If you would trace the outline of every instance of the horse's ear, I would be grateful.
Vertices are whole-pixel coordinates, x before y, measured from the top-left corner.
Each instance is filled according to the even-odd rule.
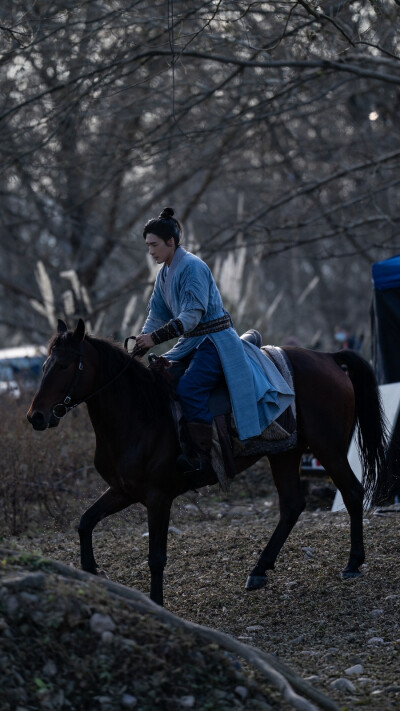
[[[63,320],[59,319],[58,318],[58,323],[57,330],[59,334],[66,332],[68,329],[66,324]]]
[[[85,335],[85,325],[84,321],[80,318],[79,318],[78,322],[73,334],[74,336],[79,342],[83,340]]]

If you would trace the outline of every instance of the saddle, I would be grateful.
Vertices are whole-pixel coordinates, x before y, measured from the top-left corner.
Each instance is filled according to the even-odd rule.
[[[212,464],[222,489],[226,491],[236,472],[235,458],[239,457],[260,456],[287,451],[295,447],[297,443],[296,418],[294,403],[290,406],[258,436],[243,441],[239,439],[234,422],[228,388],[224,382],[211,392],[208,403],[214,419],[213,431]],[[284,351],[280,348],[273,346],[262,346],[262,339],[260,334],[256,329],[251,329],[242,335],[241,339],[252,343],[262,351],[266,357],[270,358],[290,387],[294,390],[292,366]],[[180,378],[171,376],[169,361],[162,356],[149,354],[149,367],[158,371],[173,385],[173,381]],[[185,439],[183,420],[179,401],[174,399],[172,409],[177,428],[178,436],[181,442]],[[187,364],[182,364],[182,374]]]

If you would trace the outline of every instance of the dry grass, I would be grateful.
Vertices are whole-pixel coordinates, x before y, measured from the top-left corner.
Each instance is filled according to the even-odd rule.
[[[0,399],[0,439],[2,447],[2,454],[0,464],[0,495],[2,503],[0,510],[0,535],[18,535],[35,532],[52,521],[67,519],[73,515],[80,491],[96,491],[99,487],[98,477],[94,473],[92,462],[94,445],[94,435],[85,408],[72,412],[59,427],[42,433],[34,431],[26,419],[26,412],[29,406],[29,395],[24,394],[24,398],[19,400],[3,394]]]

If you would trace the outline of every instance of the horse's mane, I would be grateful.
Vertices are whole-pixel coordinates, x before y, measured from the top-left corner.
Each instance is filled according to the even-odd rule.
[[[140,415],[141,419],[149,422],[155,419],[160,419],[171,414],[169,402],[171,394],[171,389],[166,379],[159,372],[150,369],[140,361],[129,354],[121,344],[111,339],[96,337],[86,334],[85,339],[98,353],[101,370],[100,377],[102,386],[107,384],[120,373],[130,361],[130,365],[122,375],[115,379],[110,387],[113,397],[121,403],[125,401],[127,390],[131,389],[132,397],[132,405]],[[67,332],[56,335],[49,344],[49,351],[54,347],[67,349],[73,346],[76,350],[76,345],[73,341],[73,332]],[[103,392],[105,396],[109,394],[106,387]]]

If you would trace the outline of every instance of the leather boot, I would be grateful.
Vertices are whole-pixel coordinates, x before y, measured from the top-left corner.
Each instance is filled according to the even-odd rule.
[[[179,471],[184,474],[190,484],[190,488],[198,488],[213,482],[215,478],[211,462],[212,432],[212,424],[197,423],[187,423],[186,427],[194,449],[186,450],[178,456],[177,464]]]

